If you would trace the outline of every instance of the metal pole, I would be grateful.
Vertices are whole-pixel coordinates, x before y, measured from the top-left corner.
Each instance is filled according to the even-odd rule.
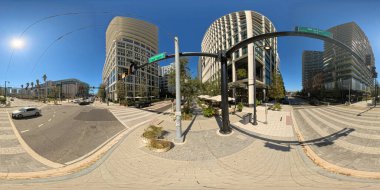
[[[255,45],[253,42],[253,78],[254,92],[253,97],[254,101],[253,110],[253,125],[257,125],[259,123],[257,123],[256,106],[256,62],[255,60],[256,56]]]
[[[6,95],[7,96],[6,92],[7,94],[6,87],[7,89],[6,85],[7,81],[5,81],[5,88],[4,90],[5,102],[7,99]]]
[[[222,128],[220,129],[220,133],[224,134],[228,134],[231,133],[231,129],[229,123],[228,103],[228,93],[227,68],[227,58],[225,52],[220,52],[221,70],[221,95],[222,115]]]
[[[351,104],[351,100],[350,97],[351,99],[350,91],[351,87],[351,83],[349,83],[349,104],[348,102],[349,106]]]
[[[176,121],[175,123],[176,127],[176,133],[175,142],[180,143],[184,142],[183,141],[182,131],[181,124],[181,100],[180,81],[180,73],[181,69],[180,69],[179,50],[178,37],[176,37],[174,38],[175,46],[175,68],[176,70],[175,75],[176,81],[175,79],[176,85],[176,113],[175,111]]]

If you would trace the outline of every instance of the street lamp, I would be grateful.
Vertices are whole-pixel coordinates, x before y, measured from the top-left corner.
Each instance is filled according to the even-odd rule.
[[[253,125],[257,125],[257,113],[256,106],[257,108],[256,101],[256,48],[264,48],[265,50],[269,50],[272,48],[269,46],[255,46],[255,43],[253,43],[253,72],[254,70],[253,77],[254,77],[253,80],[254,90],[253,99],[254,103],[253,108]]]
[[[4,88],[5,94],[4,92],[5,101],[7,98],[7,88],[6,84],[9,83],[7,84],[11,83],[9,81],[5,81],[5,90]]]

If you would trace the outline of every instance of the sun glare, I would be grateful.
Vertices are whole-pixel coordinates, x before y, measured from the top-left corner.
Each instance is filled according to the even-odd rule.
[[[20,49],[24,47],[24,41],[21,39],[16,38],[12,40],[11,43],[11,47],[16,49]]]

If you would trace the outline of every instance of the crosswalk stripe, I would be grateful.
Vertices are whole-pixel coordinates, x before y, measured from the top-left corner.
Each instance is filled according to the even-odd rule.
[[[380,154],[380,148],[374,147],[366,147],[350,143],[340,139],[336,139],[335,141],[334,139],[334,145],[344,148],[348,150],[360,153],[371,154]],[[318,125],[305,115],[304,111],[302,110],[299,111],[299,112],[301,116],[302,116],[304,120],[318,135],[322,137],[328,136],[331,134],[329,134],[318,127],[317,128]]]
[[[358,124],[351,122],[354,121],[345,117],[340,116],[336,114],[330,113],[332,112],[327,112],[320,110],[314,110],[314,111],[323,115],[329,119],[334,121],[340,123],[350,126],[352,126],[360,128],[367,129],[380,130],[380,125],[379,127],[375,127],[375,125],[369,125],[368,123],[364,125],[360,124]],[[337,119],[338,118],[340,119]]]
[[[133,116],[131,117],[133,118],[129,117],[121,119],[122,120],[124,120],[130,122],[135,120],[140,119],[144,117],[146,117],[154,114],[156,113],[147,113],[147,114],[137,117],[133,117]],[[132,119],[128,119],[130,118],[131,118]]]
[[[315,113],[313,114],[311,110],[305,110],[310,116],[329,127],[329,128],[336,129],[334,130],[339,131],[346,127],[340,127],[323,119],[317,119],[319,118],[315,117]],[[356,131],[354,131],[350,133],[350,135],[355,136],[359,138],[369,139],[380,140],[380,135],[376,135],[360,133]]]
[[[120,119],[129,118],[130,117],[137,116],[146,112],[140,112],[132,114],[127,113],[122,115],[116,115],[119,116]]]

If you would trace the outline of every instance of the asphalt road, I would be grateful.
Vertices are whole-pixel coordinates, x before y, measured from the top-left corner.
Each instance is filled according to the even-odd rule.
[[[68,105],[62,105],[58,106],[46,106],[42,108],[42,116],[22,119],[19,120],[13,119],[16,127],[27,144],[36,152],[42,156],[54,162],[64,164],[82,157],[96,148],[116,134],[125,128],[107,109],[103,109],[90,106]]]

